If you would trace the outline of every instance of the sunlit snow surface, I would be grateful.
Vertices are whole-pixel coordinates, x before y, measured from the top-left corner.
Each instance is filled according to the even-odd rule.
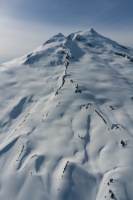
[[[88,31],[82,31],[69,35],[67,38],[60,33],[49,40],[40,47],[27,55],[4,64],[0,65],[0,173],[0,200],[98,200],[108,199],[127,200],[133,199],[133,49],[122,46],[115,42],[100,35],[92,29]]]

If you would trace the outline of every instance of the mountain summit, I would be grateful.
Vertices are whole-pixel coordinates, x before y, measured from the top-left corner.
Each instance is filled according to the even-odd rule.
[[[3,63],[0,67],[0,128],[0,200],[81,200],[96,199],[94,200],[113,199],[132,199],[133,195],[133,158],[132,154],[133,150],[133,56],[133,49],[128,47],[123,46],[97,33],[94,29],[84,31],[80,31],[73,33],[66,37],[60,33],[54,36],[47,41],[40,47],[27,55],[7,63]]]

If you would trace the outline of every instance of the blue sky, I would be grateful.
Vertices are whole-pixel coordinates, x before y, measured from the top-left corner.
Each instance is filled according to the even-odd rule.
[[[99,33],[116,41],[123,45],[133,47],[133,0],[81,0],[25,0],[1,0],[0,5],[0,63],[10,60],[17,57],[22,56],[33,50],[42,44],[48,39],[59,32],[63,33],[65,35],[76,31],[88,29],[92,27]]]

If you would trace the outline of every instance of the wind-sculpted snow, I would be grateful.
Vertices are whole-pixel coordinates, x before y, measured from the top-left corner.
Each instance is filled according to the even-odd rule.
[[[115,42],[98,34],[93,28],[88,31],[81,31],[71,34],[67,38],[60,33],[54,36],[37,49],[27,55],[7,63],[3,63],[0,67],[0,165],[0,200],[73,200],[89,199],[93,200],[114,199],[121,200],[132,199],[133,195],[133,157],[132,155],[133,149],[133,65],[132,61],[133,55],[133,49],[122,46]]]

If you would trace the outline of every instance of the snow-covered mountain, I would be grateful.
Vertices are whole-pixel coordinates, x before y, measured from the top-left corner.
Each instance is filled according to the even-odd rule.
[[[7,63],[3,63],[0,67],[0,155],[0,200],[98,200],[108,199],[127,200],[133,199],[133,93],[133,49],[120,45],[113,41],[98,34],[93,28],[87,31],[81,31],[71,34],[67,38],[60,33],[51,38],[40,47],[28,55],[22,57]]]

